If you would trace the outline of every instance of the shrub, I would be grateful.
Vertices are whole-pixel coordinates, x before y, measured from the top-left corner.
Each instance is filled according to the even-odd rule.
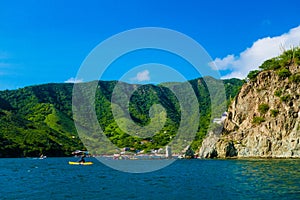
[[[288,50],[285,50],[279,57],[278,55],[278,59],[280,66],[284,67],[290,65],[294,63],[295,64],[299,64],[300,52],[300,48],[298,47],[294,47]]]
[[[291,98],[289,94],[287,95],[281,96],[280,99],[282,102],[288,102],[286,101],[290,100],[290,98]]]
[[[254,117],[252,123],[257,124],[259,124],[266,121],[265,120],[263,117]]]
[[[277,73],[280,78],[286,78],[290,76],[291,74],[291,73],[288,69],[284,68],[281,68]]]
[[[277,70],[282,67],[285,67],[293,63],[296,64],[300,64],[300,47],[295,47],[288,50],[284,50],[282,54],[280,56],[276,57],[270,59],[265,61],[259,68],[263,70]]]
[[[284,51],[278,58],[279,65],[282,67],[283,67],[287,66],[291,64],[293,59],[293,51],[292,49],[290,50]]]
[[[300,74],[295,74],[289,77],[289,79],[290,81],[296,83],[300,83]]]
[[[271,115],[272,117],[276,117],[279,113],[279,111],[274,109],[272,109],[271,111],[270,109]]]
[[[298,47],[296,47],[294,53],[293,60],[295,64],[300,65],[300,48]]]
[[[258,107],[259,112],[263,114],[267,113],[268,109],[269,111],[269,105],[267,104],[262,103],[264,104],[260,104]]]
[[[265,70],[275,70],[280,68],[282,66],[280,66],[278,58],[273,58],[268,60],[267,60],[260,66],[259,67],[260,69]]]
[[[274,93],[275,96],[280,97],[282,93],[282,90],[276,90]]]
[[[247,76],[248,79],[251,80],[255,80],[260,71],[261,70],[253,70],[252,72],[251,70]]]

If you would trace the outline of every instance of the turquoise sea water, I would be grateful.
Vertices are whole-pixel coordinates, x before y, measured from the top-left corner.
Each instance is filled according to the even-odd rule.
[[[0,199],[142,199],[159,199],[163,200],[172,199],[285,199],[300,199],[300,160],[180,160],[176,161],[169,166],[155,172],[135,174],[121,172],[111,169],[100,163],[95,158],[89,158],[96,164],[89,166],[84,166],[68,165],[69,160],[74,160],[74,158],[51,158],[43,159],[21,158],[19,159],[0,159]],[[115,162],[124,162],[120,160]],[[131,162],[137,162],[133,160]]]

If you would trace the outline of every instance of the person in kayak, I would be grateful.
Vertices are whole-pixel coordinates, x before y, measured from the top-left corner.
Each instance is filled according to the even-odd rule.
[[[83,154],[78,162],[81,163],[85,163],[85,159],[86,155],[84,154]]]

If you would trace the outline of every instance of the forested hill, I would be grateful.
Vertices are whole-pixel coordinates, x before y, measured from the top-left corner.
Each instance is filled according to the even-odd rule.
[[[49,156],[66,156],[76,149],[85,149],[76,131],[72,117],[72,98],[73,84],[64,83],[62,84],[48,84],[26,87],[21,89],[0,91],[0,157],[17,157],[38,156],[42,154]],[[130,107],[130,114],[132,118],[137,124],[146,125],[150,120],[148,113],[152,104],[160,104],[165,107],[167,114],[166,122],[162,130],[150,138],[142,138],[131,136],[121,130],[115,122],[112,114],[110,101],[112,92],[117,81],[99,81],[95,99],[96,111],[99,122],[107,137],[116,145],[121,148],[125,147],[129,147],[136,150],[143,150],[147,151],[159,148],[167,144],[171,137],[175,135],[180,121],[180,112],[177,100],[172,92],[161,85],[145,85],[138,88],[131,98]],[[207,77],[205,81],[201,78],[190,81],[199,101],[200,119],[200,127],[191,148],[195,149],[200,146],[209,124],[211,121],[211,106],[210,98],[206,84],[207,80],[212,84],[222,81]],[[233,79],[223,80],[226,92],[227,101],[235,97],[243,83],[243,80]],[[218,104],[228,105],[228,102],[219,102]],[[138,85],[128,85],[134,87]]]

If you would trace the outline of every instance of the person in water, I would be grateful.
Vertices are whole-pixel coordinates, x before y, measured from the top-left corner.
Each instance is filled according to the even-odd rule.
[[[82,155],[79,161],[79,163],[85,163],[85,159],[83,159],[87,156],[85,155],[86,154]]]

